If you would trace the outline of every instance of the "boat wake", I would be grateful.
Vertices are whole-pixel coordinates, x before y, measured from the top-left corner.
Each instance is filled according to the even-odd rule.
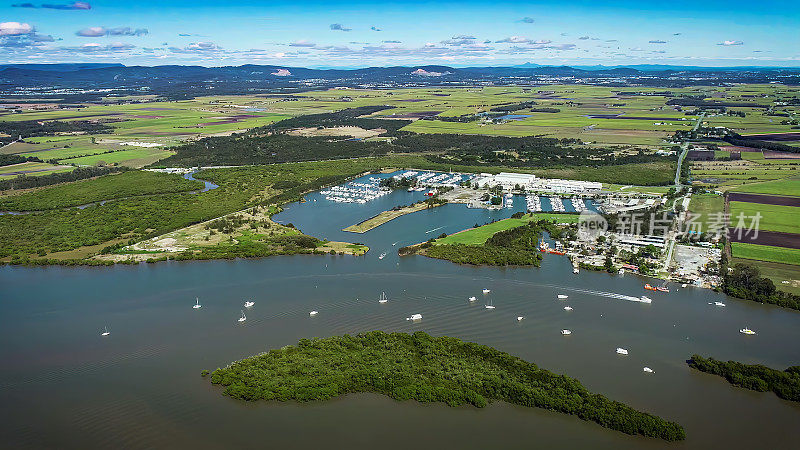
[[[425,233],[428,234],[434,232],[443,228],[445,228],[445,226],[440,226],[442,227],[438,227],[431,230],[426,231]]]
[[[571,288],[564,288],[576,292],[616,299],[644,303],[648,303],[650,302],[641,297],[637,297],[616,293],[607,292],[601,291],[587,290]]]

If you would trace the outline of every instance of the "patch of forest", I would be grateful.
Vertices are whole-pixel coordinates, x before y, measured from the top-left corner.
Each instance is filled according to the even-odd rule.
[[[301,339],[296,346],[288,346],[235,362],[210,374],[211,383],[224,387],[224,394],[240,400],[321,401],[356,392],[372,392],[386,395],[398,400],[416,400],[422,402],[444,402],[451,406],[467,404],[482,408],[492,401],[503,401],[518,405],[541,408],[572,415],[627,434],[640,435],[674,441],[686,439],[684,429],[677,424],[590,392],[577,380],[542,369],[519,358],[493,348],[450,337],[433,337],[423,332],[409,334],[374,331],[368,333],[338,336],[322,339]]]
[[[800,401],[800,366],[793,366],[782,371],[762,365],[749,365],[734,361],[720,361],[713,358],[704,358],[695,354],[687,362],[690,367],[703,372],[723,377],[730,383],[736,386],[761,392],[772,391],[781,398],[796,402]]]

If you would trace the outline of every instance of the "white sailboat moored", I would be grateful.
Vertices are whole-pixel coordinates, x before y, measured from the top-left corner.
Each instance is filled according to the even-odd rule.
[[[249,308],[253,307],[255,303],[252,301],[245,301],[244,306],[245,308]]]
[[[239,323],[246,321],[246,316],[243,310],[241,312],[241,316],[238,320]]]
[[[101,334],[101,336],[106,336],[110,335],[110,333],[105,325],[104,330]]]
[[[388,299],[384,291],[381,295],[379,301],[380,304],[384,304],[388,302]]]
[[[199,309],[203,306],[199,303],[199,298],[196,298],[196,304],[191,308],[195,309]]]

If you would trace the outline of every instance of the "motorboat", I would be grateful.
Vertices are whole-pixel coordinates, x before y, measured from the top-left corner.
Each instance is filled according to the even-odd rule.
[[[571,330],[566,329],[562,329],[561,332],[562,335],[571,335]]]
[[[417,314],[412,314],[410,317],[406,318],[406,320],[411,321],[418,321],[422,320],[423,317],[422,314],[416,313]]]
[[[110,335],[110,333],[107,328],[107,327],[108,326],[104,327],[104,331],[101,334],[101,336],[106,336]]]
[[[385,258],[387,254],[384,252],[385,253],[381,253],[379,256],[380,261],[381,260]]]
[[[726,306],[725,303],[719,301],[715,301],[714,304],[716,306],[720,307],[724,307]]]
[[[246,308],[250,308],[254,306],[254,302],[252,301],[245,301],[244,306]]]
[[[199,298],[196,298],[196,303],[197,304],[193,305],[193,309],[199,309],[203,306],[200,304],[199,303]]]
[[[628,355],[628,350],[620,347],[619,347],[617,348],[616,349],[616,353],[622,355]]]
[[[618,272],[619,275],[624,275],[625,271],[624,272],[624,268],[620,268]]]
[[[239,323],[246,321],[246,316],[243,310],[240,312],[242,313],[240,318],[238,320]]]
[[[756,333],[756,332],[746,327],[742,329],[740,329],[740,333],[748,335],[755,335]]]
[[[318,313],[318,311],[314,310],[309,312],[309,316],[312,317],[316,316]]]
[[[643,372],[648,373],[654,373],[654,370],[648,367],[643,367]]]
[[[573,308],[569,306],[565,306],[564,309],[566,311],[572,311],[573,309]]]
[[[684,283],[680,286],[683,288],[685,288],[689,285],[685,283]]]
[[[573,269],[573,273],[576,274],[580,273],[579,272],[579,271],[578,267],[574,267]]]
[[[525,318],[522,316],[517,316],[517,321],[521,321]]]
[[[476,301],[478,299],[474,296],[470,296],[472,297],[469,297],[469,301],[472,302]]]
[[[568,298],[568,295],[560,294],[557,297],[558,299],[563,300]]]
[[[483,294],[487,294],[491,292],[491,290],[489,289],[484,289],[482,290]]]
[[[648,297],[643,295],[640,297],[640,301],[644,303],[652,303],[652,299],[651,299]]]

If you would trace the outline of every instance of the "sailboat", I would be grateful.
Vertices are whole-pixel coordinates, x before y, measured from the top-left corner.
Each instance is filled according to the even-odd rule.
[[[246,317],[244,311],[242,310],[241,312],[242,314],[240,318],[238,320],[239,323],[246,321]]]
[[[254,304],[254,303],[255,302],[247,300],[249,301],[245,301],[244,306],[246,308],[250,308],[255,305]]]
[[[312,317],[316,316],[318,313],[318,311],[314,310],[309,312],[309,316]]]
[[[492,303],[492,301],[490,298],[485,306],[486,309],[490,309],[491,310],[495,309],[495,307]]]
[[[200,304],[199,303],[199,298],[196,298],[196,303],[197,304],[193,305],[193,309],[199,309],[203,306]]]
[[[104,327],[104,332],[101,333],[101,336],[106,336],[110,335],[110,333],[107,328],[107,326]]]
[[[379,301],[380,304],[384,304],[388,302],[388,299],[384,291],[381,295]]]

